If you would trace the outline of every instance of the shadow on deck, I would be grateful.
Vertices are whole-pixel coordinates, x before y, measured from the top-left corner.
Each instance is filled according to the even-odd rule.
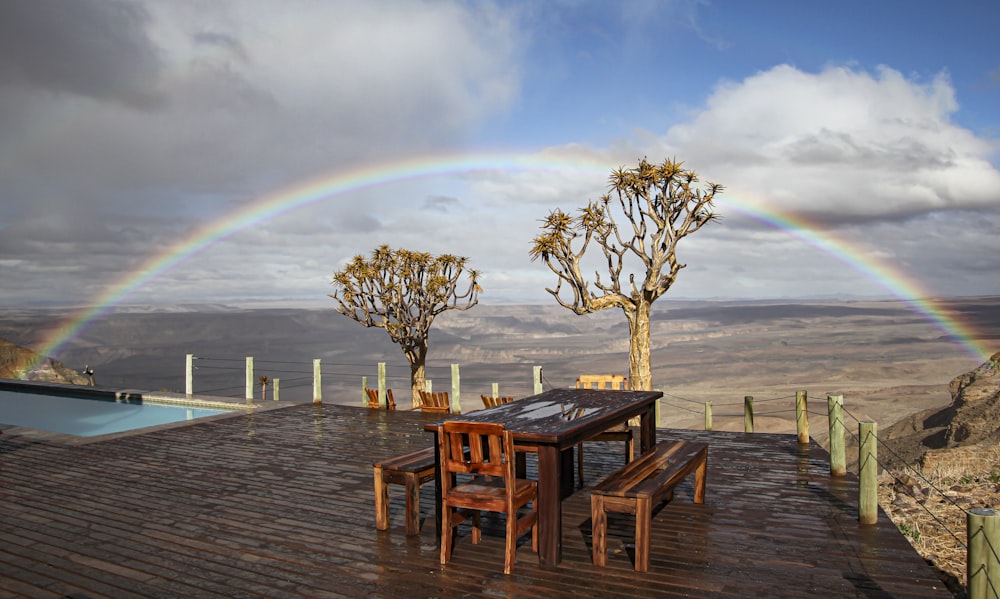
[[[413,412],[380,412],[356,407],[303,405],[73,446],[34,441],[27,437],[0,434],[0,596],[54,598],[74,594],[89,597],[422,597],[471,595],[573,597],[645,596],[668,597],[952,597],[883,513],[874,527],[857,525],[857,480],[829,478],[826,453],[814,444],[800,449],[794,435],[752,434],[660,429],[657,438],[698,440],[710,443],[707,501],[704,505],[692,505],[690,481],[653,517],[650,572],[634,573],[629,543],[632,532],[627,518],[610,516],[608,568],[591,565],[589,495],[583,488],[563,503],[563,561],[558,567],[541,568],[530,548],[530,537],[522,538],[513,575],[504,576],[502,521],[483,518],[487,529],[483,543],[475,547],[462,527],[452,562],[442,568],[435,545],[432,483],[421,490],[423,525],[420,537],[404,536],[402,492],[391,488],[391,531],[377,532],[374,520],[372,462],[432,444],[432,437],[421,428],[436,417]],[[587,446],[588,474],[591,484],[621,464],[620,446],[594,443]]]

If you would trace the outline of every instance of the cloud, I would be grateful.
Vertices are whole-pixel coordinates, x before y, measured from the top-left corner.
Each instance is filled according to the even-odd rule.
[[[743,80],[719,84],[702,109],[691,121],[671,128],[661,142],[668,152],[675,151],[700,173],[727,186],[730,195],[780,211],[803,215],[829,224],[846,221],[898,219],[945,209],[996,209],[1000,204],[1000,172],[989,162],[997,147],[951,121],[958,105],[947,75],[943,73],[926,83],[905,78],[895,70],[883,66],[874,73],[834,66],[812,74],[783,64]]]
[[[163,66],[156,50],[146,35],[149,15],[140,4],[115,0],[11,0],[0,3],[0,81],[4,82],[3,87],[22,85],[57,94],[70,94],[144,107],[157,100],[155,82]]]

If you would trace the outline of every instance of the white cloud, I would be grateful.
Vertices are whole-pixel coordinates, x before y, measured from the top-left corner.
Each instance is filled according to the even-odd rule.
[[[895,70],[883,67],[874,74],[835,66],[813,74],[783,64],[739,82],[726,82],[718,86],[694,120],[671,128],[661,143],[684,157],[697,171],[726,185],[731,195],[782,212],[805,214],[829,222],[863,219],[894,219],[934,210],[992,208],[1000,207],[1000,172],[989,162],[997,147],[950,121],[958,106],[946,74],[940,74],[928,83],[907,79]]]

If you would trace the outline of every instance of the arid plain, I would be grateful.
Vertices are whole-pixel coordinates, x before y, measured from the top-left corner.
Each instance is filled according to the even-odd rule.
[[[950,403],[949,381],[983,362],[972,351],[973,344],[989,352],[1000,351],[1000,297],[952,298],[936,304],[947,322],[958,322],[973,339],[956,338],[940,321],[906,303],[893,300],[697,301],[661,300],[654,307],[652,329],[653,386],[665,392],[661,424],[668,427],[703,428],[704,402],[712,401],[715,430],[743,430],[743,396],[754,396],[755,431],[794,432],[794,394],[798,389],[809,392],[811,413],[825,415],[826,394],[841,393],[852,416],[873,419],[884,427],[913,412]],[[322,361],[324,402],[360,405],[362,376],[374,387],[378,362],[386,362],[388,381],[401,404],[407,402],[408,369],[401,353],[382,330],[367,329],[329,309],[259,308],[202,305],[152,309],[135,307],[103,312],[63,345],[55,357],[74,370],[92,367],[98,385],[132,389],[184,391],[186,354],[195,354],[195,393],[244,396],[246,356],[254,357],[256,374],[280,379],[281,400],[311,401],[313,359]],[[530,395],[533,369],[541,366],[544,387],[572,386],[578,373],[628,372],[626,320],[618,310],[579,317],[555,305],[479,305],[469,311],[439,315],[431,333],[428,372],[436,390],[450,390],[453,363],[459,366],[463,412],[481,408],[479,393],[491,393],[494,383],[503,395]],[[30,349],[42,349],[69,310],[6,308],[0,316],[0,336]],[[825,432],[817,425],[812,434],[822,441]],[[825,418],[817,416],[817,424],[825,428]]]

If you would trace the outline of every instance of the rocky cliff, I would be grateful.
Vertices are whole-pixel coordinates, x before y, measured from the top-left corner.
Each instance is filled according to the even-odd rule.
[[[45,357],[41,357],[32,350],[19,346],[4,339],[0,339],[0,378],[31,380],[35,381],[70,384],[86,385],[90,384],[90,379],[83,374],[71,370],[58,361]]]
[[[898,466],[900,459],[928,468],[948,454],[971,452],[993,447],[1000,443],[1000,353],[996,353],[988,361],[971,371],[956,377],[950,383],[951,404],[943,408],[937,408],[913,414],[890,427],[879,435],[898,456],[887,456],[887,461]]]

